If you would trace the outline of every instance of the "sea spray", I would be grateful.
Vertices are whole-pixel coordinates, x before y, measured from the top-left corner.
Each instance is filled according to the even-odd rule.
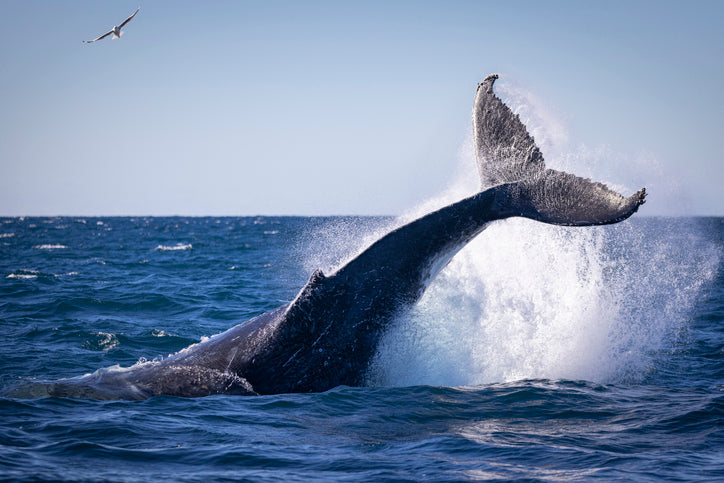
[[[494,224],[460,253],[432,284],[418,305],[401,318],[384,339],[373,373],[374,383],[388,385],[471,385],[531,379],[580,379],[603,383],[641,381],[654,367],[653,363],[663,350],[671,348],[688,319],[689,311],[701,285],[715,273],[718,256],[713,249],[708,256],[688,257],[678,237],[663,237],[653,243],[640,241],[641,224],[622,229],[614,227],[579,229],[544,226],[531,221],[514,219]],[[685,268],[692,266],[701,267],[695,274]]]
[[[304,236],[298,248],[298,257],[302,259],[305,272],[310,274],[315,270],[320,269],[326,274],[333,273],[362,252],[380,238],[394,229],[405,223],[400,218],[382,217],[335,217],[325,220],[322,225],[315,224],[304,232]]]
[[[649,238],[654,224],[638,216],[620,225],[590,228],[556,227],[518,218],[493,223],[484,233],[462,250],[436,279],[415,308],[401,317],[385,337],[370,374],[370,383],[384,385],[472,385],[528,379],[583,379],[598,382],[638,382],[655,372],[655,360],[671,352],[689,320],[690,309],[702,284],[716,276],[722,249],[708,243],[694,222],[687,222],[673,230],[661,230],[655,238]],[[567,136],[564,128],[527,93],[510,89],[504,92],[545,153],[558,153]],[[401,217],[406,222],[469,195],[477,177],[470,135],[460,151],[461,166],[449,189]],[[599,179],[609,178],[597,175],[609,150],[580,148],[573,152],[551,157],[548,166]],[[610,185],[626,193],[630,188]],[[639,170],[647,169],[636,162]]]

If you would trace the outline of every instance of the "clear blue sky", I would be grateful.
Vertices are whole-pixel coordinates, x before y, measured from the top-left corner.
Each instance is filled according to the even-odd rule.
[[[470,133],[470,114],[476,85],[487,73],[501,73],[500,91],[526,92],[540,105],[538,114],[564,130],[563,142],[543,151],[549,164],[570,152],[584,158],[581,170],[630,191],[646,184],[651,193],[645,214],[724,215],[724,121],[724,2],[437,1],[332,2],[270,1],[147,1],[120,39],[83,44],[126,18],[139,4],[135,1],[4,1],[0,22],[0,215],[119,215],[398,214],[445,189],[459,167]]]

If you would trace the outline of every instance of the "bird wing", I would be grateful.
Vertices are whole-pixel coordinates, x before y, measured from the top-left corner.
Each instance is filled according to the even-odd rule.
[[[111,30],[106,33],[92,40],[87,40],[89,41],[84,40],[83,43],[91,43],[102,39],[112,34],[113,32],[113,30]]]
[[[124,27],[138,12],[140,9],[140,5],[137,10],[119,25],[119,29]]]

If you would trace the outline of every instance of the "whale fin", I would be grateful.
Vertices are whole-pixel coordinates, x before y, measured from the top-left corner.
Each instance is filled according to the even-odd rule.
[[[626,198],[603,184],[567,173],[546,168],[543,156],[521,121],[493,92],[493,85],[498,76],[494,74],[488,76],[478,86],[473,113],[473,122],[476,154],[482,188],[506,184],[498,201],[499,209],[509,216],[522,216],[553,224],[576,226],[598,225],[616,223],[630,217],[645,200],[646,193],[645,188]]]

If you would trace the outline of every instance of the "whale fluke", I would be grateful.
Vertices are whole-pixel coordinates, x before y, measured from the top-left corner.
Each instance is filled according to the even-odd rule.
[[[507,184],[506,189],[500,189],[499,204],[501,211],[509,210],[511,216],[522,216],[552,224],[575,226],[599,225],[616,223],[630,217],[645,200],[646,192],[644,188],[627,198],[603,184],[567,173],[546,168],[542,153],[518,116],[494,94],[493,85],[498,75],[488,75],[478,86],[473,113],[475,149],[482,189]]]

